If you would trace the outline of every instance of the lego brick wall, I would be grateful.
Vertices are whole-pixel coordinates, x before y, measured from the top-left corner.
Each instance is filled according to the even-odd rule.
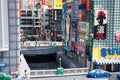
[[[93,43],[93,47],[120,47],[120,41],[115,40],[115,33],[120,31],[119,25],[120,21],[119,23],[120,17],[119,19],[120,13],[120,9],[119,11],[120,6],[120,2],[117,0],[106,0],[108,1],[104,0],[93,0],[94,2],[94,10],[98,10],[102,9],[107,10],[107,26],[106,39],[103,40],[101,39],[96,40],[98,39],[94,39]]]

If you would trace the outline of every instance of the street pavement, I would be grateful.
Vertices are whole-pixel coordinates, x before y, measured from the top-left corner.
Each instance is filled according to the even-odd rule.
[[[31,80],[117,80],[116,77],[116,75],[118,72],[114,73],[113,72],[111,77],[101,78],[89,78],[85,76],[87,75],[74,76],[66,76],[52,77],[47,77],[33,78],[28,79]],[[25,78],[19,79],[15,78],[12,80],[29,80]]]
[[[108,77],[106,78],[89,78],[85,76],[87,75],[82,75],[80,76],[68,76],[54,77],[48,77],[34,78],[30,78],[30,80],[117,80],[112,78],[113,77],[109,78]],[[15,80],[28,80],[25,78],[21,79],[12,79]]]

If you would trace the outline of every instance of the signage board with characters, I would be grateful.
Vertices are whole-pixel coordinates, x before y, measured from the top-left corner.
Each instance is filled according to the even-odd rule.
[[[95,10],[95,14],[94,23],[94,39],[106,39],[106,35],[107,23],[107,10]]]

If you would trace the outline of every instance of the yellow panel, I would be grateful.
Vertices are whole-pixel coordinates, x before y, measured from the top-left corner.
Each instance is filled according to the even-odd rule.
[[[93,48],[93,59],[96,58],[103,58],[101,55],[101,50],[102,48],[106,48],[106,54],[105,58],[120,58],[120,55],[116,54],[116,50],[114,53],[114,55],[109,55],[107,49],[110,48],[111,50],[113,49],[109,47],[95,47],[97,48]]]
[[[54,8],[57,9],[62,9],[62,0],[54,0]]]

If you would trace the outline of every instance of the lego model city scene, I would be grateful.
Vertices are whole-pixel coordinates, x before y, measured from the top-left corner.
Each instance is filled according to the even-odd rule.
[[[0,80],[120,80],[120,0],[0,0]]]

